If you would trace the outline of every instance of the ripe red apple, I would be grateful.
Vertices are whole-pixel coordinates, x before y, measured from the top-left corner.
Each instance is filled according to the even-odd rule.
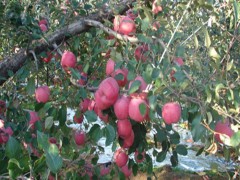
[[[89,106],[91,100],[89,98],[85,98],[84,100],[83,98],[83,102],[82,100],[80,104],[79,103],[80,110],[82,113],[86,112],[88,110],[88,106]]]
[[[139,98],[135,97],[137,98],[132,98],[129,104],[129,117],[133,120],[139,122],[141,122],[147,119],[148,117],[149,110],[149,106],[146,100],[144,99]],[[141,103],[142,104],[145,106],[145,110],[144,114],[141,114],[140,107]]]
[[[127,164],[128,160],[128,156],[124,150],[120,148],[120,149],[117,150],[114,154],[114,160],[118,167],[122,167]]]
[[[68,71],[66,72],[70,73],[69,68],[73,68],[76,67],[77,59],[76,61],[76,56],[70,51],[65,51],[62,56],[61,61],[61,65],[65,71]]]
[[[115,103],[114,106],[114,112],[118,120],[120,120],[127,119],[129,115],[129,108],[130,98],[126,95],[121,95]]]
[[[40,120],[40,118],[37,113],[38,112],[32,111],[29,112],[30,115],[29,126],[32,126],[30,127],[33,131],[35,128],[34,124],[38,121]]]
[[[115,31],[121,34],[126,35],[130,35],[128,36],[135,34],[136,30],[136,25],[134,21],[129,17],[125,16],[115,16],[113,24],[114,26],[114,31]]]
[[[40,86],[42,87],[38,87],[35,91],[35,97],[38,103],[45,103],[49,101],[50,94],[50,90],[48,86]]]
[[[128,178],[131,176],[132,172],[132,170],[128,168],[128,165],[127,164],[125,165],[122,167],[121,166],[121,170],[127,179]]]
[[[181,109],[180,105],[176,102],[169,102],[165,104],[164,105],[162,108],[162,117],[165,122],[165,123],[169,125],[173,123],[177,123],[180,119],[181,115]]]
[[[85,133],[80,131],[76,131],[74,135],[74,138],[75,142],[77,145],[81,145],[85,144]]]
[[[55,137],[51,137],[48,139],[49,143],[53,144],[57,144],[57,139]]]
[[[135,57],[136,60],[138,61],[147,62],[145,61],[149,58],[148,56],[149,46],[145,44],[146,45],[141,45],[136,48],[134,53]]]
[[[162,11],[162,6],[159,5],[157,1],[159,0],[154,0],[152,7],[152,10],[153,14],[156,14]]]
[[[53,57],[53,54],[51,52],[47,52],[47,57],[41,57],[42,61],[47,62],[45,63],[49,63]]]
[[[48,29],[46,25],[44,24],[40,24],[39,26],[42,32],[46,32]]]
[[[128,70],[125,68],[121,69],[119,69],[115,70],[112,74],[112,78],[113,76],[117,81],[117,82],[120,87],[124,87],[127,83],[128,82],[127,78],[128,74]],[[123,77],[120,79],[117,78],[117,74],[118,76],[120,73]]]
[[[38,22],[39,26],[42,24],[46,25],[47,26],[48,25],[48,21],[46,19],[42,19]]]
[[[130,121],[127,119],[123,119],[125,120],[118,120],[117,123],[117,131],[119,136],[124,139],[128,138],[131,134],[132,130],[132,126]]]
[[[107,62],[106,67],[106,74],[107,76],[111,75],[114,71],[115,67],[115,62],[111,59],[110,58]]]
[[[6,102],[2,100],[0,100],[0,114],[3,114],[6,110]]]
[[[231,123],[227,120],[224,121],[226,122],[218,121],[215,127],[215,132],[220,133],[225,135],[215,134],[215,139],[220,143],[224,143],[221,138],[224,138],[224,135],[228,136],[230,139],[234,133],[234,132],[231,128]]]
[[[97,105],[95,105],[94,110],[95,112],[98,116],[103,122],[108,123],[109,121],[109,115],[108,114],[104,114],[102,110],[97,107]]]
[[[4,120],[0,119],[0,128],[3,128],[5,123]]]
[[[76,113],[73,118],[74,122],[78,124],[81,124],[82,123],[84,118],[83,114]]]
[[[133,145],[134,141],[134,136],[135,138],[134,132],[132,129],[131,134],[131,135],[123,140],[123,143],[122,148],[129,148]]]
[[[1,129],[0,127],[0,144],[4,144],[7,143],[7,142],[9,138],[9,137],[13,135],[13,131],[12,131],[11,127],[7,127],[7,128],[2,127]]]
[[[97,107],[101,110],[107,109],[111,106],[117,101],[119,93],[119,86],[117,82],[114,78],[110,77],[107,78],[101,82],[98,89],[95,93],[95,100]]]
[[[102,167],[100,171],[100,175],[103,176],[104,176],[110,173],[110,168],[108,167]]]
[[[135,80],[139,80],[141,83],[140,87],[139,88],[140,93],[141,92],[145,90],[146,90],[147,86],[147,84],[143,78],[142,76],[138,75],[135,79]]]
[[[134,154],[134,158],[137,163],[140,163],[144,161],[145,159],[145,151],[143,151],[140,155],[137,149]]]

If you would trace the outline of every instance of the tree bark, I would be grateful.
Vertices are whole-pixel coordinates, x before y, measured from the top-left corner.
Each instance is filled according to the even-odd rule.
[[[74,22],[58,30],[51,34],[47,35],[46,34],[46,39],[41,39],[37,41],[34,41],[30,44],[35,48],[31,49],[20,49],[19,52],[10,57],[4,59],[4,60],[0,61],[0,86],[4,84],[7,80],[10,77],[8,72],[11,71],[15,73],[25,64],[28,59],[33,58],[32,54],[29,52],[33,50],[36,55],[42,52],[48,48],[53,48],[54,43],[58,44],[69,39],[69,38],[73,37],[78,34],[88,31],[91,26],[83,20],[88,19],[96,21],[103,22],[104,19],[112,20],[114,16],[113,12],[106,6],[107,7],[104,7],[96,13],[85,17],[82,17]],[[135,0],[129,1],[123,0],[122,2],[116,5],[117,9],[121,8],[120,14],[124,13],[125,11],[131,7],[131,3]],[[46,41],[47,38],[47,43]]]

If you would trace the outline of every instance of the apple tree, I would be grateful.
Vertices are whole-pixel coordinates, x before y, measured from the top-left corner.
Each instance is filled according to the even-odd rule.
[[[234,151],[236,158],[239,152],[240,134],[238,129],[240,121],[240,49],[239,45],[240,37],[240,3],[236,0],[189,0],[176,1],[172,0],[145,0],[131,1],[119,0],[115,1],[107,0],[98,1],[94,0],[37,0],[2,0],[0,4],[1,21],[0,71],[0,178],[74,179],[85,178],[96,179],[127,178],[143,170],[151,177],[153,170],[153,161],[163,162],[169,153],[172,166],[178,166],[178,155],[187,155],[187,147],[180,143],[180,135],[175,127],[178,124],[187,126],[191,131],[194,141],[200,141],[205,144],[197,153],[216,153],[219,148],[223,150],[226,159],[230,159],[230,152]],[[111,164],[107,167],[98,163],[99,155],[104,153],[104,147],[110,145],[114,153]],[[75,113],[71,120],[67,115],[70,108]],[[104,139],[104,144],[99,144],[99,139]]]

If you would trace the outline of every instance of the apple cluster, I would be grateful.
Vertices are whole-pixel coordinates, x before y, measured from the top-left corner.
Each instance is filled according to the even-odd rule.
[[[0,119],[0,144],[4,144],[8,142],[9,138],[9,137],[13,135],[13,131],[12,131],[11,127],[9,127],[5,128],[4,125],[5,125],[4,120]]]

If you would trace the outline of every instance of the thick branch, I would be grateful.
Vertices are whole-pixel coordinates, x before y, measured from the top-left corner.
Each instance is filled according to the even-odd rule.
[[[48,48],[53,48],[53,44],[58,44],[78,34],[88,31],[90,27],[85,21],[85,19],[90,19],[96,21],[103,22],[104,18],[105,19],[111,20],[113,17],[113,12],[110,11],[105,9],[108,7],[104,7],[104,8],[98,11],[99,13],[89,15],[89,16],[82,18],[81,18],[73,23],[66,26],[58,30],[53,33],[48,35],[43,39],[33,42],[32,46],[36,45],[37,46],[32,49],[22,49],[16,54],[11,57],[9,57],[0,62],[0,85],[1,85],[9,78],[8,71],[17,72],[32,55],[29,50],[35,51],[35,55],[40,53]],[[129,7],[130,7],[131,3],[135,0],[129,1],[122,0],[117,6],[119,10],[120,5],[124,5],[121,13],[125,12]]]

